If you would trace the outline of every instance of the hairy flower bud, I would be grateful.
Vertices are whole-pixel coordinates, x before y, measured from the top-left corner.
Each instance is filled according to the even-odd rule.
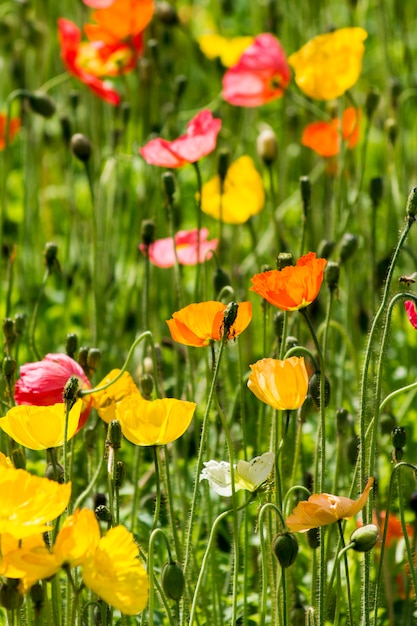
[[[310,378],[309,383],[309,392],[317,409],[320,409],[321,399],[321,372],[317,370],[313,374]],[[330,399],[330,383],[326,375],[324,381],[324,406],[327,407],[329,403]]]
[[[290,532],[285,532],[277,535],[274,537],[272,545],[272,549],[282,568],[290,567],[295,562],[298,552],[298,542],[294,534]]]
[[[350,539],[350,543],[355,544],[351,547],[356,551],[361,552],[367,552],[372,549],[375,545],[378,539],[379,535],[379,531],[378,527],[374,524],[368,524],[359,528],[358,528],[351,534]]]
[[[147,219],[142,221],[141,226],[141,240],[145,246],[149,246],[154,241],[155,237],[155,224],[154,220]]]
[[[162,175],[162,179],[164,188],[166,194],[169,199],[172,199],[175,192],[176,186],[176,182],[174,174],[171,172],[166,172]]]
[[[77,376],[71,376],[65,385],[63,393],[63,401],[66,405],[68,411],[73,407],[76,402],[78,398],[79,380]]]
[[[90,140],[84,135],[80,133],[75,133],[71,138],[70,144],[71,150],[74,155],[78,159],[83,162],[87,162],[91,156],[92,146]]]
[[[113,448],[117,449],[121,447],[122,433],[120,422],[117,420],[112,420],[109,424],[107,434],[107,439],[109,443]]]
[[[340,246],[340,253],[339,251],[340,259],[340,264],[344,263],[353,255],[356,250],[358,246],[359,240],[358,236],[350,233],[345,233],[342,238]]]
[[[185,584],[185,580],[183,572],[180,566],[175,561],[171,561],[164,564],[161,574],[161,583],[163,591],[168,598],[177,601],[179,601],[183,593]]]
[[[68,333],[66,339],[66,351],[67,355],[73,358],[77,350],[78,344],[78,338],[76,334],[74,333]]]
[[[53,116],[56,110],[56,106],[54,100],[48,95],[40,91],[35,91],[28,96],[29,104],[32,111],[42,116],[42,117],[49,118]]]
[[[278,270],[281,270],[288,266],[290,266],[294,265],[293,260],[293,255],[290,253],[283,252],[278,254],[276,261],[276,265]]]

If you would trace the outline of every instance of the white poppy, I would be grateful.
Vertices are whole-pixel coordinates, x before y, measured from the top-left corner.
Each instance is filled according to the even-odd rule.
[[[275,456],[273,452],[268,452],[260,456],[256,457],[249,462],[241,460],[234,467],[234,478],[235,492],[244,489],[253,492],[267,479],[273,468]],[[218,462],[213,460],[204,463],[204,467],[200,475],[200,480],[207,479],[212,489],[221,496],[232,496],[232,488],[230,468],[230,463],[224,461]]]

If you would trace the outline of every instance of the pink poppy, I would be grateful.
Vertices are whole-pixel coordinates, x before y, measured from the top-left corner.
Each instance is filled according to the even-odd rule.
[[[414,328],[417,329],[417,313],[414,302],[409,300],[404,302],[404,304],[408,319]]]
[[[68,71],[84,83],[95,93],[104,100],[114,105],[118,105],[121,101],[121,97],[117,91],[106,85],[107,84],[92,73],[83,68],[80,63],[79,55],[81,43],[81,33],[79,28],[72,22],[63,18],[58,19],[59,37],[61,48],[61,57]]]
[[[211,111],[207,110],[201,110],[187,125],[187,132],[174,141],[168,141],[161,138],[154,139],[147,143],[144,147],[138,150],[147,163],[162,167],[173,168],[177,168],[189,163],[193,163],[210,153],[215,149],[218,134],[221,128],[222,123],[220,119],[213,118]]]
[[[18,405],[49,406],[63,401],[63,390],[69,378],[74,375],[79,379],[80,389],[90,389],[91,385],[82,368],[77,362],[67,355],[62,353],[49,353],[41,361],[24,364],[20,369],[20,376],[15,385],[15,400]],[[84,425],[88,417],[92,403],[91,396],[86,396],[83,401],[84,405],[78,425],[78,430]]]
[[[98,9],[103,9],[107,8],[111,6],[115,0],[83,0],[84,4],[90,7]]]
[[[223,98],[229,103],[237,106],[254,107],[259,106],[277,98],[281,97],[290,80],[290,72],[285,53],[278,40],[270,34],[264,33],[256,37],[254,43],[245,50],[237,63],[226,72],[223,78]]]
[[[174,236],[178,263],[182,265],[195,265],[199,262],[202,263],[213,255],[210,252],[215,250],[218,243],[218,239],[207,240],[209,230],[203,227],[200,231],[200,249],[199,260],[197,260],[197,249],[198,245],[197,236],[197,229],[180,231]],[[148,246],[148,255],[151,262],[156,266],[162,268],[167,268],[175,266],[175,259],[174,242],[172,237],[157,240]],[[146,245],[140,244],[139,248],[146,255]]]

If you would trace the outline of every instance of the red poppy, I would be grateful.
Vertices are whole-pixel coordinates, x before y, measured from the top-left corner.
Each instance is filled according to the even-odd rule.
[[[157,138],[150,141],[142,148],[139,151],[147,163],[162,167],[173,168],[177,168],[189,163],[197,162],[201,158],[212,152],[215,148],[218,134],[221,128],[222,123],[220,119],[213,118],[211,111],[205,109],[198,113],[187,125],[187,129],[186,133],[175,140],[170,142],[161,138]]]
[[[5,139],[7,123],[7,116],[4,114],[0,114],[0,150],[4,150],[6,143]],[[8,142],[10,143],[19,130],[21,125],[21,122],[19,118],[11,118],[9,124],[8,138]]]
[[[223,77],[223,98],[228,102],[237,106],[256,107],[275,99],[281,97],[290,80],[290,72],[285,53],[278,40],[272,34],[264,33],[256,37],[254,43],[245,50],[240,58],[239,62],[228,70]]]
[[[20,405],[49,406],[63,401],[63,390],[69,378],[74,375],[79,379],[80,389],[90,389],[91,385],[82,368],[77,362],[67,355],[62,353],[48,353],[42,361],[24,364],[20,369],[20,378],[16,381],[14,394],[16,403]],[[78,430],[84,425],[90,412],[92,402],[91,395],[83,399],[84,407],[81,413],[78,426]]]
[[[415,305],[413,301],[412,301],[407,300],[404,304],[407,316],[410,322],[415,329],[417,329],[417,313]]]
[[[167,268],[175,266],[175,249],[179,265],[195,265],[203,262],[212,256],[211,252],[217,248],[218,239],[207,240],[208,234],[208,230],[204,228],[200,230],[200,251],[199,260],[197,257],[197,250],[198,244],[197,229],[179,231],[174,238],[170,237],[157,240],[150,244],[148,247],[141,243],[139,247],[144,254],[148,254],[150,261],[156,266],[162,268]]]
[[[361,110],[352,107],[345,109],[342,119],[342,127],[340,131],[340,118],[335,118],[329,122],[325,121],[315,122],[308,125],[304,128],[301,140],[302,145],[310,148],[322,157],[335,157],[339,152],[342,139],[347,142],[347,147],[353,149],[357,144],[359,137],[359,128],[361,116]]]
[[[104,100],[116,106],[121,102],[121,98],[118,92],[107,85],[90,71],[84,70],[80,64],[79,54],[81,43],[81,33],[79,28],[72,22],[61,17],[58,21],[59,35],[61,50],[61,57],[68,71],[75,76],[90,88],[95,93]]]

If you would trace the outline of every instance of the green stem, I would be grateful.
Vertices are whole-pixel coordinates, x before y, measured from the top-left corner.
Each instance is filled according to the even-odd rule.
[[[347,553],[343,532],[342,522],[339,518],[338,523],[338,527],[342,546],[342,550],[344,561],[345,569],[346,583],[348,603],[348,608],[349,620],[350,626],[354,626],[353,617],[352,605],[351,590],[349,572],[348,564]]]
[[[268,587],[267,583],[268,573],[268,560],[266,550],[264,531],[264,518],[266,511],[270,509],[277,514],[281,525],[284,530],[285,526],[285,522],[280,508],[272,503],[265,503],[261,508],[258,519],[261,552],[262,574],[262,581],[261,604],[259,613],[259,622],[260,626],[264,626],[267,613]]]
[[[154,445],[152,448],[154,462],[155,472],[156,496],[155,503],[155,507],[153,520],[152,527],[152,531],[156,529],[158,523],[160,512],[161,497],[160,478],[159,460],[158,451],[158,446]]]
[[[34,308],[30,324],[29,333],[29,344],[30,348],[34,355],[37,360],[42,359],[36,347],[35,340],[35,334],[38,312],[41,299],[50,273],[48,268],[47,270],[46,268],[43,278],[37,299]]]
[[[200,259],[200,247],[202,219],[202,212],[201,208],[202,196],[202,182],[201,173],[198,162],[193,163],[197,179],[197,258],[196,273],[194,295],[194,302],[199,302],[199,292],[200,272],[201,268]]]

